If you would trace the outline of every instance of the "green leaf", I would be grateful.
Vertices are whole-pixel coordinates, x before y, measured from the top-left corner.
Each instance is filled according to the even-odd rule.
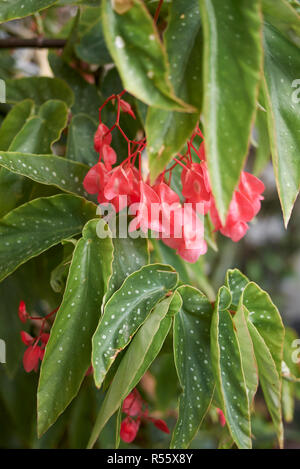
[[[246,287],[243,294],[243,302],[249,312],[249,320],[255,327],[265,342],[273,358],[278,374],[281,375],[281,370],[283,355],[284,332],[284,328],[281,317],[276,307],[267,293],[260,289],[255,283],[251,282]]]
[[[283,380],[282,385],[282,406],[284,418],[287,423],[291,423],[293,421],[294,417],[295,406],[294,387],[294,383],[289,382],[285,380]]]
[[[250,449],[252,445],[251,438],[250,412],[240,347],[231,316],[228,310],[232,301],[230,292],[226,287],[222,287],[219,291],[213,315],[211,331],[211,350],[214,375],[217,383],[216,390],[217,397],[225,416],[228,428],[237,446],[243,449]]]
[[[164,412],[168,412],[170,408],[174,408],[174,404],[178,400],[178,396],[180,392],[180,388],[176,369],[174,361],[173,353],[169,352],[169,346],[168,351],[164,350],[164,352],[159,355],[151,367],[150,372],[155,380],[155,409]]]
[[[76,246],[76,240],[71,240],[71,239],[66,242],[64,241],[62,242],[63,246],[63,258],[61,262],[52,270],[50,278],[50,283],[51,287],[54,291],[58,293],[63,292],[67,278],[72,259],[73,256],[74,246]]]
[[[179,257],[173,249],[167,246],[161,241],[152,239],[151,242],[155,250],[155,258],[157,262],[165,263],[174,267],[179,276],[181,282],[189,284],[199,289],[205,293],[211,301],[215,301],[215,295],[206,275],[203,258],[199,258],[197,262],[193,264],[188,263]]]
[[[0,128],[0,148],[3,150],[8,150],[18,132],[20,132],[26,122],[34,112],[34,102],[28,99],[16,104],[6,116]],[[22,187],[22,179],[7,171],[1,168],[0,169],[0,217],[15,207],[20,196],[27,192],[27,186],[25,191],[23,191],[24,187]]]
[[[135,272],[127,277],[119,290],[114,293],[106,304],[103,315],[93,338],[93,360],[94,376],[97,387],[100,387],[106,374],[120,351],[124,349],[131,340],[132,337],[143,323],[157,302],[161,299],[172,289],[176,286],[178,277],[175,271],[169,266],[157,264],[143,266],[139,271]]]
[[[96,410],[96,401],[94,389],[91,385],[90,379],[88,379],[83,382],[78,394],[74,400],[71,407],[71,416],[68,427],[69,448],[84,449],[86,446],[88,439],[93,427],[93,415]]]
[[[241,297],[245,288],[249,282],[248,278],[237,269],[229,269],[226,274],[226,280],[225,284],[230,291],[232,298],[230,309],[236,310],[239,305]]]
[[[196,434],[210,406],[213,397],[214,387],[215,386],[210,353],[210,329],[213,309],[211,304],[205,296],[197,289],[187,286],[183,286],[176,289],[182,299],[182,305],[179,312],[175,317],[174,324],[174,356],[178,377],[183,390],[179,404],[179,414],[177,423],[172,437],[171,448],[183,449],[187,448]]]
[[[208,168],[214,196],[221,220],[225,221],[227,211],[234,191],[238,183],[248,150],[251,127],[254,119],[262,58],[260,1],[256,0],[251,1],[245,0],[204,0],[199,2],[202,15],[204,34],[204,89],[205,89],[203,114],[204,118],[204,131]]]
[[[258,176],[262,173],[265,168],[270,160],[271,154],[270,145],[270,141],[268,133],[268,125],[267,112],[259,108],[257,111],[255,127],[258,134],[258,139],[253,170],[253,173]]]
[[[12,172],[29,178],[32,180],[43,184],[55,186],[64,191],[77,195],[87,195],[83,187],[83,180],[89,170],[88,166],[60,157],[53,155],[41,155],[12,152],[0,152],[0,165]]]
[[[32,99],[38,106],[43,104],[47,101],[52,99],[64,101],[69,107],[73,104],[74,96],[72,91],[66,82],[59,78],[39,77],[27,77],[23,78],[6,80],[6,97],[7,103],[17,103],[25,99]]]
[[[88,222],[83,231],[83,236],[76,245],[62,303],[56,315],[55,323],[52,327],[49,341],[46,347],[46,352],[42,364],[38,393],[38,432],[41,436],[55,421],[77,394],[86,372],[91,364],[92,336],[97,326],[101,312],[101,306],[112,268],[113,248],[112,242],[110,237],[102,239],[97,236],[96,227],[98,223],[105,225],[105,221],[96,219]]]
[[[293,376],[299,379],[300,375],[300,371],[298,363],[298,359],[297,348],[296,348],[299,344],[299,338],[296,331],[290,328],[286,327],[285,329],[284,352],[283,357],[284,361],[288,367]]]
[[[75,50],[78,57],[85,62],[92,64],[96,64],[100,66],[104,65],[108,63],[112,62],[110,55],[106,47],[105,41],[103,36],[101,19],[100,19],[82,34],[79,41],[75,46]]]
[[[102,105],[102,100],[96,86],[89,83],[78,72],[72,68],[59,56],[49,52],[48,58],[51,68],[56,76],[65,80],[73,91],[75,98],[72,107],[72,114],[84,113],[96,120],[98,120],[98,108]]]
[[[289,423],[294,420],[295,406],[295,400],[300,398],[300,380],[299,357],[299,348],[297,349],[299,345],[299,338],[296,331],[290,328],[286,328],[284,348],[284,360],[282,368],[282,408],[285,421]]]
[[[157,256],[156,260],[170,265],[175,269],[179,276],[181,282],[189,283],[190,279],[187,271],[187,267],[185,261],[176,254],[175,250],[169,247],[159,240],[151,239],[151,243],[153,244],[155,249],[155,253]]]
[[[187,2],[183,0],[174,0],[171,6],[168,27],[164,36],[168,57],[171,67],[171,71],[169,77],[176,93],[182,100],[191,104],[199,111],[193,114],[164,111],[150,108],[147,115],[146,126],[146,132],[148,141],[150,173],[153,181],[160,174],[169,162],[181,149],[192,133],[199,118],[202,102],[202,32],[198,0],[191,0]]]
[[[33,112],[34,104],[33,100],[27,99],[15,105],[6,116],[0,127],[0,149],[5,151],[8,150],[13,140],[18,133],[22,128],[27,120]]]
[[[135,336],[129,346],[120,364],[100,410],[99,414],[88,445],[89,449],[93,446],[100,433],[109,419],[118,409],[121,406],[122,402],[140,380],[151,364],[159,352],[170,329],[172,319],[171,314],[167,315],[170,305],[175,295],[173,295],[159,303],[148,317]]]
[[[68,131],[68,135],[66,155],[67,158],[92,166],[96,164],[99,158],[99,156],[94,148],[94,135],[97,129],[97,123],[88,115],[80,113],[72,117],[72,119]]]
[[[62,131],[66,125],[68,110],[64,102],[57,100],[50,100],[40,106],[38,115],[29,117],[28,118],[19,132],[14,138],[9,146],[9,150],[28,153],[50,153],[52,144],[59,139]],[[4,202],[2,202],[1,213],[3,215],[12,209],[16,207],[20,198],[27,202],[33,190],[34,186],[30,181],[26,180],[18,175],[12,174],[5,169],[2,169],[0,175],[0,194],[3,195]]]
[[[48,7],[53,5],[59,1],[57,0],[8,0],[0,0],[0,23],[27,16],[35,13]]]
[[[275,363],[271,354],[264,340],[250,320],[248,322],[248,327],[252,339],[259,372],[259,380],[263,391],[267,406],[273,421],[278,437],[280,446],[283,447],[283,427],[282,422],[281,399],[281,381],[277,371]]]
[[[80,198],[72,195],[63,194],[47,198],[42,198],[34,200],[15,209],[0,220],[0,281],[6,277],[28,260],[40,254],[51,247],[59,243],[64,239],[74,236],[80,233],[85,223],[95,215],[95,205]]]
[[[300,185],[300,164],[299,160],[300,144],[299,136],[300,116],[298,106],[299,100],[297,93],[297,86],[293,88],[296,79],[300,77],[300,68],[299,49],[282,36],[275,28],[266,24],[264,30],[264,39],[265,61],[264,65],[265,77],[265,93],[268,116],[269,133],[273,163],[278,191],[285,223],[287,227]]]
[[[114,251],[113,268],[113,272],[109,282],[109,284],[106,296],[106,302],[111,297],[113,293],[119,289],[124,281],[128,276],[149,263],[148,242],[146,238],[140,238],[135,239],[127,238],[113,238]]]
[[[102,21],[103,31],[107,46],[112,57],[119,71],[124,86],[128,91],[139,99],[150,105],[164,109],[171,109],[181,111],[192,111],[192,108],[186,105],[174,95],[168,76],[169,72],[165,50],[163,48],[156,28],[150,15],[141,0],[133,0],[132,7],[125,13],[120,15],[113,10],[110,0],[103,0]]]
[[[242,367],[244,372],[246,388],[250,407],[252,407],[254,403],[254,398],[256,394],[258,387],[258,369],[256,361],[255,356],[253,345],[250,334],[248,329],[247,322],[244,311],[243,302],[243,298],[241,295],[239,306],[234,316],[233,320],[240,349],[242,363]]]
[[[265,20],[270,23],[285,35],[286,37],[300,47],[300,18],[296,11],[290,6],[286,0],[277,0],[276,3],[272,0],[262,0],[262,5],[264,17]]]
[[[10,151],[29,153],[37,153],[46,154],[51,152],[52,144],[60,138],[62,130],[66,127],[68,115],[68,108],[64,102],[57,100],[49,100],[40,107],[37,115],[30,117],[26,122],[20,131],[13,140],[9,148]]]

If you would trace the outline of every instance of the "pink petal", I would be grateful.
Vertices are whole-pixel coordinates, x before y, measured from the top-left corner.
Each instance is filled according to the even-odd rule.
[[[28,317],[28,314],[26,310],[26,306],[24,301],[22,299],[19,304],[18,312],[19,318],[21,321],[21,322],[25,323]]]
[[[22,342],[27,346],[32,345],[32,344],[34,341],[35,340],[31,335],[24,331],[21,331],[20,333]]]
[[[29,373],[30,372],[35,369],[38,365],[40,356],[40,347],[36,346],[29,346],[26,350],[23,357],[23,364],[25,371]]]

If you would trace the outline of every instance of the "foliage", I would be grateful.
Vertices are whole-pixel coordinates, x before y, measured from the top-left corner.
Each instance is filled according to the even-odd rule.
[[[247,156],[256,146],[254,172],[259,175],[271,158],[285,224],[289,222],[300,187],[299,131],[300,23],[298,2],[283,0],[175,0],[163,2],[138,0],[60,1],[37,0],[8,2],[0,0],[0,23],[25,17],[46,32],[54,12],[74,7],[77,14],[61,25],[61,34],[67,41],[62,54],[49,53],[48,58],[54,77],[14,77],[6,74],[6,55],[0,65],[0,73],[6,81],[6,104],[1,107],[0,148],[0,336],[7,344],[7,364],[0,364],[0,410],[8,424],[0,430],[0,446],[35,448],[74,447],[113,448],[120,444],[119,432],[128,443],[141,427],[140,447],[188,448],[198,444],[206,431],[212,431],[221,447],[253,448],[253,436],[260,432],[257,404],[262,395],[279,448],[284,446],[283,420],[292,421],[295,398],[299,396],[299,368],[291,358],[296,332],[284,328],[280,314],[267,292],[237,269],[229,269],[216,293],[209,282],[202,254],[217,249],[216,230],[238,242],[260,209],[264,184],[244,171]],[[97,202],[113,200],[116,184],[106,182],[130,161],[125,186],[138,181],[143,200],[158,197],[153,188],[170,174],[168,189],[177,203],[193,201],[189,190],[200,182],[205,188],[203,199],[210,207],[202,213],[204,237],[195,258],[188,255],[182,245],[166,244],[159,224],[160,239],[112,237],[111,229],[97,209]],[[27,375],[21,366],[24,347],[19,336],[21,324],[17,316],[18,304],[24,300],[27,308],[19,311],[24,331],[21,338],[28,348],[24,362],[29,372],[42,360],[40,372]],[[140,396],[137,386],[143,397],[136,415],[125,410],[124,403],[128,395]],[[149,437],[149,422],[164,433],[162,443]],[[148,377],[156,380],[156,393],[151,395],[146,383]],[[137,220],[145,231],[155,226],[138,215]],[[37,345],[45,330],[50,336],[47,344]],[[216,430],[218,414],[225,428]],[[159,412],[152,417],[146,403]],[[188,179],[197,167],[197,180]],[[27,358],[36,345],[35,358]],[[141,172],[150,169],[143,182]],[[128,195],[135,199],[135,188]],[[37,396],[37,427],[35,406]],[[118,226],[123,222],[119,213]]]

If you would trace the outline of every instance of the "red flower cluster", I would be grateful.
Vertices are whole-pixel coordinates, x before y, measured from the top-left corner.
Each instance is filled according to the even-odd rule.
[[[229,237],[234,241],[239,241],[245,234],[248,228],[248,222],[259,212],[264,184],[254,176],[242,171],[240,182],[231,202],[225,225],[221,224],[212,193],[206,164],[204,138],[198,125],[188,143],[186,153],[175,158],[173,166],[163,172],[151,186],[149,178],[142,178],[141,163],[141,156],[147,145],[145,138],[138,141],[129,140],[119,124],[121,110],[135,117],[130,105],[120,98],[124,92],[119,95],[114,95],[107,99],[99,111],[99,126],[95,135],[94,146],[99,155],[99,162],[89,170],[84,180],[84,186],[86,191],[91,194],[97,194],[99,203],[112,203],[117,213],[129,205],[129,214],[135,216],[130,225],[130,232],[139,229],[146,233],[151,229],[167,245],[175,250],[185,260],[189,262],[196,262],[200,255],[205,254],[207,247],[204,237],[204,227],[199,215],[210,214],[216,230]],[[111,146],[112,138],[111,132],[117,127],[128,143],[128,156],[121,164],[113,167],[117,160],[116,154]],[[110,101],[118,101],[116,122],[110,129],[101,122],[101,111]],[[179,195],[170,187],[172,172],[176,165],[182,166],[181,180],[184,203],[181,205]],[[203,139],[198,149],[195,142],[196,137]],[[199,162],[193,162],[192,151],[198,156]],[[139,170],[134,166],[138,157],[139,163]]]
[[[234,193],[229,209],[225,225],[222,226],[213,198],[210,213],[216,230],[220,230],[223,235],[228,237],[237,242],[245,235],[248,229],[248,224],[246,223],[253,219],[259,211],[261,206],[262,194],[265,188],[263,183],[257,178],[251,174],[246,172],[242,172],[238,188]]]
[[[19,305],[18,312],[19,318],[24,324],[28,319],[42,321],[39,333],[37,337],[33,337],[25,331],[21,331],[21,340],[27,347],[24,353],[23,360],[23,365],[26,372],[37,371],[39,363],[43,359],[46,345],[49,339],[49,334],[44,332],[44,327],[48,318],[57,312],[57,309],[56,309],[44,317],[36,317],[30,316],[27,312],[25,302],[21,301]]]
[[[33,370],[37,372],[38,370],[39,360],[42,360],[44,356],[45,348],[49,338],[49,333],[42,333],[39,337],[35,338],[26,332],[21,330],[21,337],[22,341],[27,347],[24,353],[23,360],[23,365],[26,372],[30,372]]]
[[[148,415],[148,411],[145,407],[145,403],[136,388],[126,397],[123,403],[122,412],[127,415],[123,420],[121,424],[120,435],[121,438],[124,442],[129,443],[133,442],[139,430],[142,419],[150,421],[160,430],[166,433],[170,433],[167,424],[162,420],[153,418]]]

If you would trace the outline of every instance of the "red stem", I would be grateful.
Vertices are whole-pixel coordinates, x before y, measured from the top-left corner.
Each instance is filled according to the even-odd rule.
[[[156,24],[158,20],[161,8],[163,4],[163,1],[165,0],[160,0],[157,8],[155,12],[154,19],[154,23]]]

